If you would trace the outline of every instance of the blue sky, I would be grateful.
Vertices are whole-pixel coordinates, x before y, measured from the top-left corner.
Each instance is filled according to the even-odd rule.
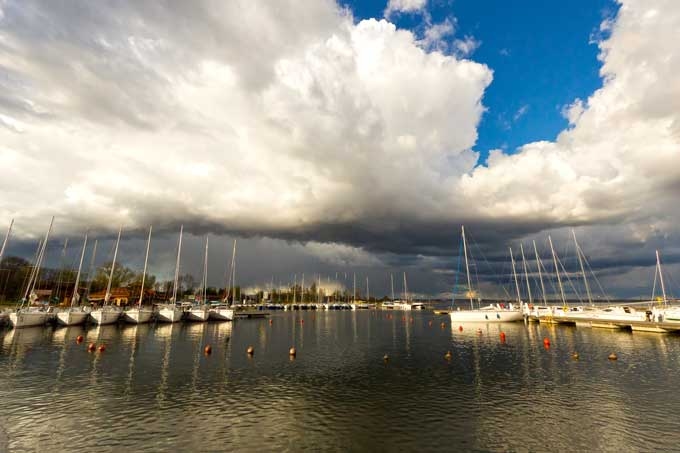
[[[603,20],[614,16],[619,6],[610,0],[575,0],[568,2],[556,2],[537,0],[500,1],[496,0],[429,0],[426,8],[432,23],[439,23],[448,18],[456,21],[456,31],[450,40],[471,36],[482,44],[469,58],[489,66],[494,72],[493,82],[485,93],[483,101],[487,109],[478,130],[480,135],[474,150],[480,151],[482,162],[491,149],[502,148],[509,153],[514,153],[519,145],[539,140],[553,140],[568,124],[562,113],[563,106],[571,104],[576,98],[585,99],[603,84],[598,72],[601,65],[597,58],[599,50],[592,38],[598,38],[600,24]],[[357,20],[373,17],[382,17],[387,2],[380,0],[356,0],[343,3],[352,10]],[[401,13],[390,18],[400,27],[422,32],[425,18],[421,13]]]

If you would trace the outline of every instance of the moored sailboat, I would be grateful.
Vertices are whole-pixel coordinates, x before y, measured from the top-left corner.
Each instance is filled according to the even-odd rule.
[[[228,304],[228,298],[232,285],[233,281],[235,278],[235,265],[236,245],[236,241],[234,238],[232,253],[231,265],[229,272],[229,277],[227,280],[225,288],[225,296],[222,304],[212,306],[209,311],[209,318],[220,321],[232,321],[234,318],[234,311]]]
[[[141,283],[140,295],[138,300],[137,307],[126,310],[123,313],[123,317],[126,322],[136,324],[140,324],[149,322],[154,312],[150,308],[146,308],[142,306],[143,301],[145,281],[147,268],[150,245],[152,230],[152,226],[150,226],[147,242],[144,266]]]
[[[204,322],[209,319],[210,311],[209,305],[207,305],[207,274],[208,252],[209,239],[206,234],[204,261],[202,284],[202,297],[200,303],[192,305],[186,312],[186,319],[190,321],[200,322]]]
[[[159,322],[167,322],[172,323],[180,321],[184,315],[184,311],[176,305],[176,301],[179,276],[179,271],[181,252],[183,229],[183,224],[180,228],[180,232],[179,236],[175,270],[173,288],[173,294],[170,302],[159,307],[156,318]]]
[[[70,307],[57,313],[57,322],[61,325],[67,326],[83,324],[89,315],[89,311],[86,311],[83,306],[76,305],[80,302],[79,287],[80,279],[83,261],[87,244],[88,236],[86,232],[80,258],[79,265],[73,292],[71,299],[71,303]]]
[[[90,312],[90,319],[95,323],[101,325],[113,324],[119,320],[121,313],[121,311],[119,307],[108,304],[111,294],[111,287],[119,245],[122,228],[122,224],[119,229],[114,251],[113,259],[107,285],[103,306]]]

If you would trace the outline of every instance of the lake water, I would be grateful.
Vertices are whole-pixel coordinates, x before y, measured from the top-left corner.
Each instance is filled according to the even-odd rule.
[[[233,323],[121,326],[93,328],[36,328],[0,331],[0,450],[21,451],[377,451],[475,450],[496,451],[644,451],[680,449],[680,336],[517,324],[466,326],[451,325],[449,318],[425,312],[320,312],[276,313],[268,320],[239,320]],[[106,352],[87,353],[88,342],[106,343]],[[288,350],[295,344],[298,357],[290,360]],[[250,344],[256,349],[253,358],[244,352]],[[617,362],[606,359],[611,352],[619,354]],[[75,344],[78,334],[86,336],[83,344]],[[213,353],[205,356],[203,348],[211,344]],[[549,350],[542,343],[546,336],[552,341]],[[450,362],[443,357],[448,349],[453,353]],[[501,330],[507,335],[505,345],[500,340]],[[572,359],[572,351],[579,351],[579,360]]]

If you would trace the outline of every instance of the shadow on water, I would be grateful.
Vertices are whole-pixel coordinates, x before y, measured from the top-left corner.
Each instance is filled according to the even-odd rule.
[[[0,444],[16,450],[147,451],[170,450],[210,450],[275,451],[288,450],[417,451],[437,449],[498,450],[673,450],[680,426],[671,415],[680,401],[680,394],[672,391],[680,371],[680,337],[676,336],[529,324],[451,324],[450,319],[425,312],[331,311],[277,313],[269,319],[240,320],[236,322],[21,329],[0,331]],[[107,345],[104,352],[87,352],[88,343]],[[287,352],[292,345],[298,350],[294,359]],[[607,360],[609,353],[616,352],[618,361]],[[248,346],[254,346],[254,355],[245,353]],[[86,337],[82,343],[75,342],[78,335]]]

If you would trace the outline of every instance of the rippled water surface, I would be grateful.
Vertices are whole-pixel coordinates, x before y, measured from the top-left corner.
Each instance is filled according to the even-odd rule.
[[[425,313],[360,311],[279,313],[266,320],[242,320],[232,323],[52,328],[0,329],[0,450],[19,451],[375,451],[475,450],[518,451],[643,451],[680,449],[680,364],[680,336],[517,324],[452,326],[448,318]],[[104,353],[87,353],[88,342],[108,345]],[[287,350],[295,344],[298,355],[291,361]],[[250,344],[256,349],[252,359],[244,352]],[[611,352],[619,354],[617,362],[606,359]],[[212,355],[202,353],[206,344],[212,345]],[[78,334],[86,336],[83,344],[75,344]],[[549,350],[542,343],[546,336],[552,341]],[[444,359],[447,349],[453,353],[450,362]],[[500,331],[506,333],[506,344],[500,342]],[[579,360],[572,359],[572,351],[579,351]]]

